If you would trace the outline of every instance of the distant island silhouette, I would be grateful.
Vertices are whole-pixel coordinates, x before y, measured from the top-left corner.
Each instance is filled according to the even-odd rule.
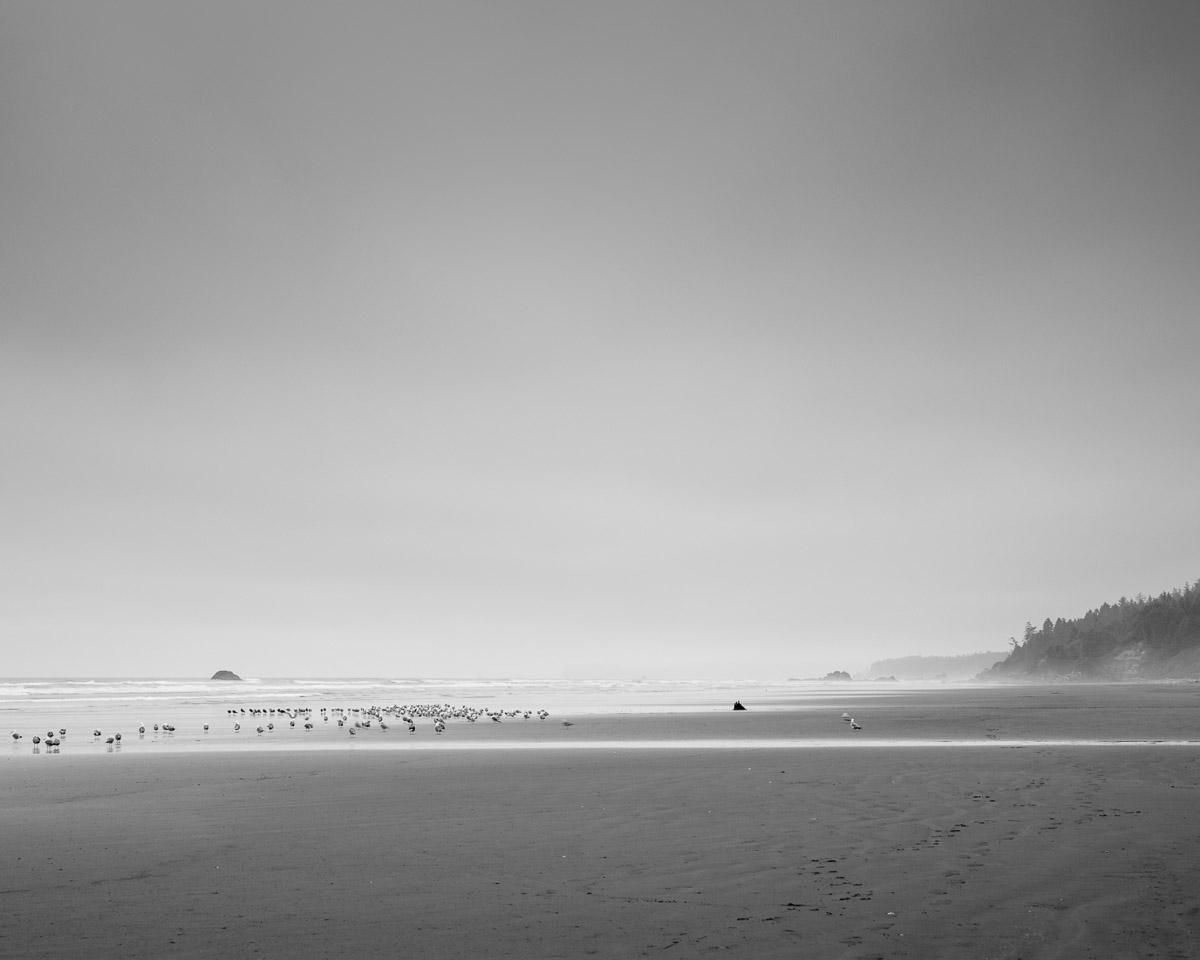
[[[807,682],[830,681],[849,681],[854,680],[850,672],[835,670],[819,678],[805,678],[789,677],[788,682]]]
[[[218,680],[241,681],[243,678],[228,670],[219,670],[210,678],[213,680]]]

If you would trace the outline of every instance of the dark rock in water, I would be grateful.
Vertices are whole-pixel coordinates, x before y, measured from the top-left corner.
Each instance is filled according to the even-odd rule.
[[[211,680],[218,680],[241,681],[243,678],[228,670],[219,670],[212,676]]]
[[[829,681],[850,681],[854,678],[847,672],[834,670],[821,679]]]
[[[734,704],[732,710],[736,711],[748,709],[738,700]]]

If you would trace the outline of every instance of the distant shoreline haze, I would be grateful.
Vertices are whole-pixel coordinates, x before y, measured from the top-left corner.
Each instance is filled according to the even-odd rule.
[[[872,680],[887,678],[911,681],[934,680],[968,680],[1005,659],[1008,654],[1002,650],[949,656],[907,656],[873,662],[861,680]]]

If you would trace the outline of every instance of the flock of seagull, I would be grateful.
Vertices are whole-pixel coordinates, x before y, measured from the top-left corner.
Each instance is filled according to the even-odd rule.
[[[258,721],[254,729],[259,735],[275,731],[274,717],[282,722],[285,716],[289,727],[296,727],[298,720],[307,732],[315,729],[314,717],[325,723],[333,721],[353,736],[373,727],[386,732],[389,728],[389,720],[404,725],[410,734],[416,734],[418,719],[430,722],[436,735],[443,733],[448,721],[460,719],[472,723],[485,718],[497,723],[516,718],[545,720],[551,716],[547,710],[497,710],[474,708],[466,706],[454,707],[449,704],[416,704],[412,705],[373,706],[362,708],[322,707],[315,711],[311,707],[289,708],[248,708],[228,709],[227,713],[234,718],[233,728],[236,733],[242,730],[242,717],[248,717],[247,723]]]
[[[44,744],[47,748],[56,749],[60,747],[63,739],[67,736],[67,729],[63,727],[56,732],[52,730],[48,731],[44,738],[37,733],[32,736],[31,741],[35,748]],[[123,735],[119,731],[102,740],[107,746],[118,746],[122,743]],[[160,730],[170,733],[174,732],[176,728],[172,725],[154,723],[152,729],[156,732]],[[13,729],[10,733],[12,741],[18,741],[23,739],[25,735]],[[104,735],[99,728],[93,730],[93,742],[99,741]],[[139,735],[145,735],[147,728],[143,723],[138,728]],[[208,731],[210,725],[204,724],[204,730]]]
[[[466,706],[454,707],[449,704],[416,704],[412,705],[373,706],[362,708],[321,707],[316,711],[309,707],[293,708],[249,708],[229,709],[226,713],[235,718],[233,726],[235,733],[242,730],[241,717],[258,718],[254,731],[260,735],[275,730],[274,716],[282,723],[285,716],[290,727],[295,727],[299,719],[306,732],[315,729],[314,717],[326,724],[333,720],[338,727],[346,728],[351,737],[374,727],[384,731],[389,729],[389,720],[404,725],[410,734],[416,734],[418,719],[431,723],[436,735],[443,733],[449,720],[460,720],[472,723],[485,718],[499,724],[506,719],[547,719],[551,714],[545,710],[497,710],[474,708]]]
[[[345,708],[341,707],[322,707],[317,710],[307,707],[231,708],[226,711],[233,721],[233,731],[238,734],[243,728],[243,719],[259,735],[269,734],[276,729],[276,719],[294,729],[300,721],[304,730],[311,731],[317,727],[315,720],[325,723],[335,722],[338,728],[346,728],[350,737],[371,729],[388,731],[389,722],[403,724],[410,735],[416,733],[418,721],[432,726],[435,734],[443,734],[449,721],[458,720],[473,723],[484,719],[497,724],[512,719],[549,719],[550,713],[545,710],[497,710],[444,704],[400,705]],[[68,733],[64,726],[56,733],[51,729],[44,738],[38,733],[31,737],[35,749],[42,745],[56,750]],[[93,729],[93,742],[103,741],[108,747],[119,747],[122,741],[122,734],[118,732],[105,737],[100,729]],[[151,728],[153,732],[174,733],[176,729],[174,725],[154,723]],[[14,742],[25,738],[22,733],[12,729],[10,736]],[[147,733],[147,726],[141,723],[138,727],[139,738]],[[205,723],[202,728],[205,733],[210,732],[210,724]],[[571,726],[570,721],[563,721],[563,726]]]
[[[345,728],[351,737],[372,729],[387,731],[392,723],[398,723],[405,727],[410,735],[416,734],[418,721],[432,726],[435,734],[440,735],[445,731],[448,722],[458,720],[475,723],[481,720],[497,723],[516,719],[529,720],[535,717],[542,722],[551,716],[547,710],[497,710],[445,704],[402,705],[358,707],[320,707],[317,711],[309,707],[229,708],[226,712],[233,721],[233,731],[238,734],[243,728],[243,721],[254,724],[253,731],[259,735],[269,734],[276,729],[275,719],[294,729],[299,721],[306,732],[316,729],[315,719],[324,724],[334,722],[340,728]],[[56,732],[50,729],[44,738],[36,734],[31,737],[35,750],[42,744],[56,752],[68,732],[63,726]],[[105,737],[99,728],[93,730],[93,743],[102,740],[109,747],[120,747],[123,735],[118,732]],[[152,732],[174,733],[176,729],[172,724],[153,723]],[[856,732],[863,727],[849,713],[843,712],[842,719]],[[14,729],[9,733],[13,741],[20,741],[24,735]],[[138,727],[139,738],[146,734],[147,726],[141,723]],[[205,733],[209,733],[210,725],[206,722],[202,728]],[[573,724],[565,719],[562,726],[568,727]]]

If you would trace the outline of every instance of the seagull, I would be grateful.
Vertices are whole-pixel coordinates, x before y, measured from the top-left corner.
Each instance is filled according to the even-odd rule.
[[[861,730],[862,726],[856,722],[852,717],[849,722],[850,722],[852,730]]]
[[[144,734],[146,729],[144,724],[140,724],[138,728],[139,735],[140,734]]]
[[[236,732],[240,731],[241,727],[240,723],[236,722],[235,722],[234,726],[235,732]]]
[[[209,728],[209,724],[204,724],[202,729],[206,732],[208,732]]]
[[[574,724],[570,721],[563,720],[562,723],[563,726],[566,727],[572,726]]]
[[[40,743],[41,739],[39,735],[34,735],[32,739],[33,744],[36,745]]]
[[[114,735],[114,739],[119,742],[122,738],[122,736],[119,732]]]
[[[852,717],[847,713],[845,711],[842,715],[842,718],[844,721],[849,723],[852,722]]]

